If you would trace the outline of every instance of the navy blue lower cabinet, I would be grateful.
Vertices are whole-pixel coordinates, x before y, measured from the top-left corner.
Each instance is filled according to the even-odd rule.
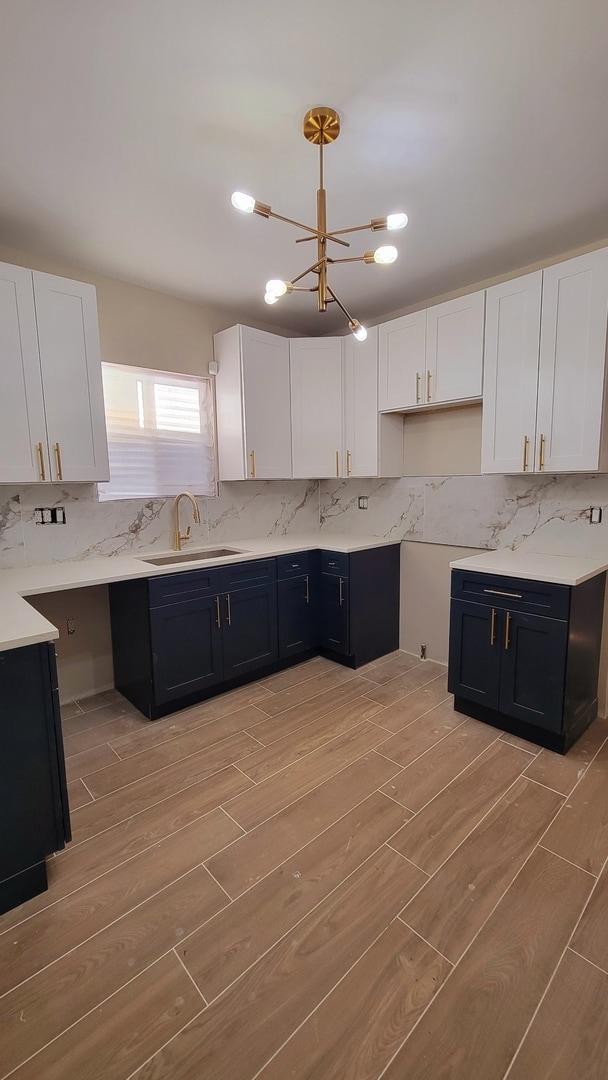
[[[400,543],[346,553],[324,551],[320,552],[321,576],[318,630],[319,643],[323,654],[356,668],[399,648],[400,572]]]
[[[225,680],[241,676],[276,663],[278,656],[277,591],[276,580],[268,584],[246,588],[223,594],[220,598],[222,617],[223,675]]]
[[[53,645],[42,643],[0,653],[0,914],[47,889],[45,857],[63,848],[71,836]]]
[[[316,645],[315,634],[314,602],[318,587],[316,578],[311,584],[310,575],[307,575],[278,581],[278,648],[280,660],[305,654]]]
[[[222,637],[220,623],[220,599],[218,594],[151,609],[150,615],[151,641],[153,664],[154,700],[159,704],[170,702],[182,697],[205,690],[220,682],[223,677],[222,652]]]
[[[330,652],[348,656],[350,651],[349,618],[349,578],[322,572],[320,586],[320,605],[319,642],[321,647]]]
[[[452,573],[448,688],[455,696],[455,709],[564,754],[597,715],[597,694],[605,580],[604,573],[574,587],[458,571]]]

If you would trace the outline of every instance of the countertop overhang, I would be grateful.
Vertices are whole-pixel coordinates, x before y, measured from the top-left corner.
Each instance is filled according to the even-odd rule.
[[[0,571],[0,651],[57,639],[60,631],[27,602],[26,597],[47,593],[108,584],[117,581],[180,573],[203,567],[210,568],[248,560],[318,549],[346,553],[397,544],[401,541],[369,536],[351,538],[336,534],[309,533],[272,537],[240,539],[234,542],[221,541],[236,550],[236,554],[213,559],[197,559],[195,550],[192,561],[160,566],[144,562],[145,557],[157,558],[172,552],[157,550],[137,555],[113,555]]]
[[[549,554],[530,553],[505,549],[495,549],[484,553],[450,562],[450,568],[472,572],[484,573],[571,586],[576,586],[608,569],[608,559],[602,560],[592,557],[584,557]]]

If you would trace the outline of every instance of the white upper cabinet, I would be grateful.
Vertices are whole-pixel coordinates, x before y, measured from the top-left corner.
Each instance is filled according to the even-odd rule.
[[[485,294],[482,290],[382,324],[379,328],[379,409],[385,411],[430,407],[480,398],[482,391],[484,312]]]
[[[214,353],[218,366],[216,383],[219,480],[274,479],[292,477],[290,403],[290,360],[288,339],[244,326],[238,325],[214,335]]]
[[[328,478],[342,475],[343,468],[342,371],[342,338],[300,338],[290,340],[292,440],[293,478]]]
[[[341,475],[357,477],[401,476],[403,471],[403,419],[400,415],[378,414],[378,327],[369,329],[366,341],[359,342],[350,334],[344,338],[343,366],[344,444],[341,460]]]
[[[542,281],[542,270],[498,285],[487,290],[485,355],[482,430],[482,472],[511,473],[533,469],[536,433],[536,416]]]
[[[602,439],[608,297],[608,249],[602,249],[488,289],[485,373],[482,442],[482,472],[565,472],[606,470],[608,464]]]
[[[0,482],[27,483],[46,481],[86,481],[107,480],[109,475],[95,291],[93,286],[1,263],[0,277]]]

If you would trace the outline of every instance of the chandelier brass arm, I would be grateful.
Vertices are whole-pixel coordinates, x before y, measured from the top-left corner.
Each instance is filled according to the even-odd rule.
[[[328,230],[326,216],[326,191],[324,187],[323,160],[323,146],[336,140],[340,133],[340,121],[338,112],[325,106],[312,109],[304,116],[303,131],[306,140],[319,146],[319,184],[316,203],[316,227],[306,225],[295,220],[275,213],[268,205],[256,201],[252,196],[239,192],[233,193],[232,202],[236,208],[248,213],[256,213],[266,218],[273,217],[308,232],[308,236],[297,238],[296,243],[317,239],[317,260],[290,281],[275,278],[267,282],[265,299],[268,304],[274,304],[281,296],[294,291],[308,291],[317,293],[318,310],[323,313],[327,308],[328,303],[335,302],[345,315],[350,329],[358,340],[366,340],[367,331],[356,318],[352,317],[328,283],[328,266],[340,263],[358,262],[386,264],[393,262],[398,256],[397,248],[389,245],[367,252],[362,255],[335,259],[326,254],[328,240],[349,248],[349,243],[341,238],[343,235],[364,230],[376,231],[402,229],[407,223],[407,216],[403,213],[396,213],[384,218],[373,219],[367,224],[332,231]],[[295,283],[310,273],[317,274],[317,284],[311,288],[296,287]]]

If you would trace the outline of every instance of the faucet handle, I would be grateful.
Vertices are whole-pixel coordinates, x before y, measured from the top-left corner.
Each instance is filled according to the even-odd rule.
[[[186,532],[182,536],[182,540],[189,540],[191,533],[191,526],[188,526]]]

